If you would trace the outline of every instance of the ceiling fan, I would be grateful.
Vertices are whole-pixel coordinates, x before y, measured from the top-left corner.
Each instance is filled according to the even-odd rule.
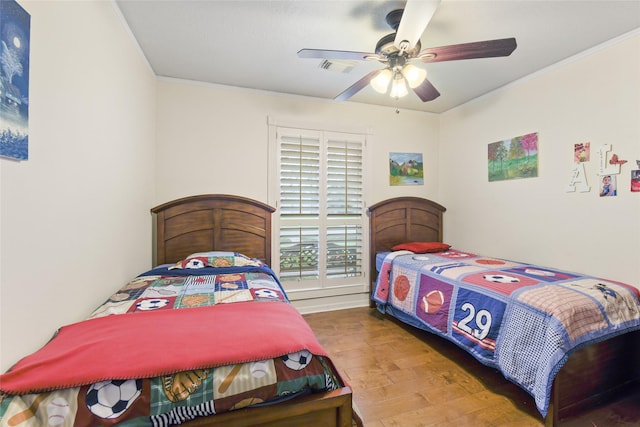
[[[397,99],[408,94],[407,85],[414,91],[423,102],[432,101],[441,95],[426,77],[426,71],[413,65],[414,62],[428,63],[480,58],[509,56],[517,46],[515,38],[509,38],[452,45],[421,50],[420,38],[436,10],[441,0],[408,0],[404,9],[394,10],[387,14],[386,21],[395,32],[382,37],[378,42],[374,53],[350,51],[311,49],[302,49],[297,53],[299,58],[331,59],[338,60],[377,60],[387,67],[372,71],[335,97],[336,100],[347,100],[369,84],[379,93],[386,93],[390,86],[390,96]]]

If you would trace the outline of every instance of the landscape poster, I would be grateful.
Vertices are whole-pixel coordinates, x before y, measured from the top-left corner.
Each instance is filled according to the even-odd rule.
[[[495,181],[534,177],[538,177],[538,133],[531,133],[524,135],[488,144],[488,176],[489,182]]]
[[[0,156],[16,160],[28,160],[28,124],[29,80],[30,24],[30,16],[15,0],[1,0],[0,5]]]
[[[421,153],[390,153],[389,159],[390,165],[390,185],[394,186],[403,185],[424,185],[423,158]]]

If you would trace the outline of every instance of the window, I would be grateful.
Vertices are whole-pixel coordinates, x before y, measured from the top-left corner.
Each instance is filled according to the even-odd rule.
[[[277,127],[275,131],[273,150],[277,165],[272,164],[277,172],[272,174],[272,190],[277,199],[276,205],[278,209],[273,233],[277,238],[276,259],[278,273],[287,290],[329,289],[353,285],[361,286],[365,283],[363,259],[364,234],[365,230],[363,164],[366,137],[361,134],[344,133]]]

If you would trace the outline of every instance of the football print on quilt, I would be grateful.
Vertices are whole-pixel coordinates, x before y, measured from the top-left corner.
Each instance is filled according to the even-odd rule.
[[[417,316],[426,323],[439,330],[445,334],[448,330],[448,314],[454,287],[450,284],[438,280],[432,277],[425,275],[421,275],[416,311]]]

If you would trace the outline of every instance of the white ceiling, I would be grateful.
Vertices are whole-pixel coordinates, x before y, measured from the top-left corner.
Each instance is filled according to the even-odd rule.
[[[359,62],[348,74],[319,68],[321,59],[299,59],[296,51],[305,48],[374,52],[378,39],[394,31],[385,23],[385,16],[391,10],[403,8],[405,1],[250,0],[115,0],[157,76],[167,77],[284,93],[332,99],[370,71],[384,66],[377,62]],[[512,37],[516,37],[518,48],[508,57],[419,64],[428,71],[428,78],[441,94],[436,100],[424,103],[413,93],[399,100],[399,108],[439,113],[450,109],[553,64],[617,37],[640,28],[640,0],[559,0],[442,0],[421,39],[423,48]],[[396,100],[366,87],[348,101],[396,107]]]

